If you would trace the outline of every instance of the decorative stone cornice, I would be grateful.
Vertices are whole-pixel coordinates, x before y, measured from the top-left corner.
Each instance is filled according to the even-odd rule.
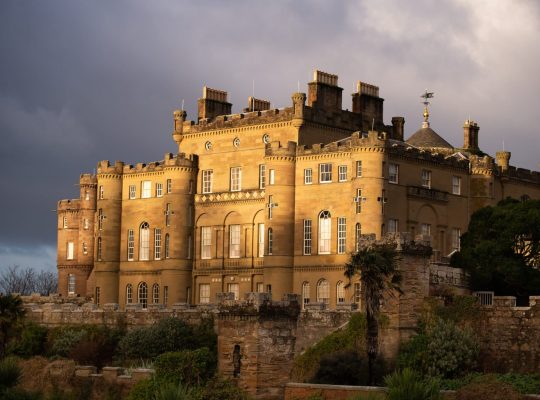
[[[195,195],[195,203],[200,204],[218,203],[229,202],[246,201],[261,200],[265,198],[265,190],[259,189],[254,189],[250,190],[234,192],[222,192],[218,193],[198,194]]]

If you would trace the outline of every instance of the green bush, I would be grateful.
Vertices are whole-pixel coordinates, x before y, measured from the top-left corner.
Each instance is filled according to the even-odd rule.
[[[418,373],[406,367],[404,370],[395,372],[385,378],[385,383],[388,388],[387,397],[388,400],[436,400],[441,399],[441,396],[438,381],[433,379],[424,380]]]
[[[176,384],[181,383],[188,386],[199,385],[203,384],[213,376],[216,370],[217,362],[215,355],[210,352],[208,348],[202,348],[195,350],[186,350],[179,352],[169,352],[159,355],[156,359],[154,365],[156,372],[156,378],[161,381],[168,382]]]
[[[28,320],[24,325],[19,337],[11,342],[8,348],[8,353],[24,358],[28,358],[39,355],[43,355],[45,350],[45,346],[47,339],[48,329]]]
[[[129,332],[123,337],[118,346],[118,357],[123,360],[153,359],[160,354],[167,352],[196,349],[203,346],[212,349],[216,349],[217,338],[213,331],[210,333],[207,325],[197,328],[193,328],[181,320],[174,318],[168,318],[160,320],[157,324],[152,326],[133,330]]]
[[[86,330],[81,326],[65,326],[56,328],[49,332],[48,343],[48,355],[52,357],[68,357],[72,350],[87,334]]]
[[[458,390],[463,387],[473,383],[483,383],[497,381],[511,385],[515,390],[522,394],[540,394],[540,374],[520,374],[516,373],[498,374],[484,374],[476,372],[477,373],[471,373],[459,378],[453,379],[445,379],[441,381],[441,388],[448,390]]]
[[[479,350],[470,332],[459,329],[453,322],[437,319],[432,325],[425,327],[423,331],[403,346],[398,357],[398,367],[403,368],[411,368],[425,375],[433,377],[451,378],[466,374],[474,368],[478,357]]]
[[[156,392],[154,396],[155,400],[192,400],[195,395],[195,390],[186,386],[179,384],[168,383],[160,387]]]
[[[145,379],[137,382],[132,388],[127,396],[127,400],[153,400],[155,393],[159,387],[155,379]]]
[[[251,398],[246,392],[236,386],[236,385],[233,381],[216,376],[205,384],[204,387],[199,388],[198,393],[194,395],[193,400],[250,400]]]
[[[21,377],[21,370],[18,364],[16,359],[12,357],[8,357],[0,360],[0,393],[8,388],[16,386],[19,381]]]

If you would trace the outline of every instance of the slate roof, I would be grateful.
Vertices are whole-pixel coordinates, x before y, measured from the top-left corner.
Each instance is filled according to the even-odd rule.
[[[420,148],[442,148],[451,149],[455,148],[440,136],[431,128],[427,127],[428,128],[422,128],[417,131],[408,139],[406,141],[407,144]]]

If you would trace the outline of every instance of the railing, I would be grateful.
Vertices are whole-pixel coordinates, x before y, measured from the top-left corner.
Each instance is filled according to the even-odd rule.
[[[493,306],[493,302],[494,292],[486,291],[479,291],[477,292],[473,292],[473,295],[479,298],[479,301],[480,305],[485,306]]]
[[[259,268],[264,266],[264,258],[262,257],[250,258],[252,257],[247,257],[243,258],[224,258],[202,259],[195,261],[195,269],[211,269],[234,268]]]
[[[408,196],[418,197],[431,200],[447,202],[448,200],[448,192],[438,190],[429,188],[413,186],[407,186],[407,192]]]
[[[231,201],[261,200],[265,198],[265,193],[264,189],[255,189],[251,190],[247,190],[235,192],[224,192],[201,194],[195,194],[195,202],[198,203],[224,202]]]

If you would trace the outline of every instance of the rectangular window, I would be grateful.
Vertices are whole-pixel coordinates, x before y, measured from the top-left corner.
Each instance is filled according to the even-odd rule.
[[[399,180],[399,165],[397,164],[390,163],[389,166],[389,183],[396,184],[398,184]]]
[[[230,191],[240,191],[241,189],[241,176],[242,174],[241,167],[232,167],[230,170]]]
[[[269,185],[274,185],[275,181],[275,171],[274,169],[270,169],[269,172]]]
[[[272,228],[268,228],[268,249],[267,253],[268,255],[272,255],[273,251],[273,232]]]
[[[199,287],[199,303],[204,304],[210,303],[210,284],[200,284]]]
[[[346,250],[346,218],[342,217],[338,217],[338,238],[337,244],[338,250],[338,254],[344,254]]]
[[[171,179],[167,179],[166,184],[167,185],[166,188],[168,194],[172,193],[172,181]]]
[[[240,256],[240,225],[230,225],[229,234],[229,238],[230,248],[229,246],[230,253],[229,257],[232,258],[239,258]]]
[[[169,258],[170,254],[170,237],[168,233],[165,236],[165,244],[164,242],[165,249],[164,247],[165,258]],[[191,235],[190,238],[191,240]]]
[[[169,203],[166,204],[165,217],[165,224],[166,226],[170,226],[171,215],[172,213],[171,208],[171,204]]]
[[[264,283],[260,282],[258,284],[257,282],[256,289],[258,293],[263,293],[264,291]]]
[[[427,170],[422,170],[422,186],[427,188],[431,188],[431,171]]]
[[[90,198],[90,196],[89,191],[85,191],[85,199],[87,202]]]
[[[319,183],[325,183],[332,182],[332,164],[328,163],[324,163],[326,164],[320,164],[319,167]]]
[[[156,228],[154,231],[154,259],[156,260],[160,260],[161,258],[161,229]]]
[[[362,161],[358,160],[357,162],[356,160],[356,177],[361,177],[362,175]]]
[[[187,259],[191,259],[192,240],[192,236],[190,234],[188,237]]]
[[[329,215],[319,217],[319,245],[318,254],[330,254],[331,248],[331,219]]]
[[[336,286],[336,300],[337,304],[341,304],[345,303],[345,292],[344,283],[340,281]]]
[[[305,309],[306,305],[310,303],[310,286],[308,282],[304,282],[302,286],[302,308]]]
[[[98,305],[100,304],[100,287],[96,287],[95,290],[95,304]]]
[[[227,287],[227,291],[234,294],[234,300],[238,300],[239,298],[239,284],[237,283],[228,283]]]
[[[338,168],[338,172],[339,182],[343,182],[347,181],[347,166],[345,165],[340,165]]]
[[[164,286],[163,289],[163,302],[164,306],[167,306],[168,304],[168,292],[169,294],[168,288],[169,290],[168,286]]]
[[[82,245],[82,250],[84,255],[87,255],[88,253],[88,248],[86,242],[83,242]]]
[[[261,223],[259,224],[258,225],[258,257],[264,257],[265,239],[265,225]]]
[[[399,222],[398,219],[389,219],[388,222],[388,232],[391,233],[397,233],[399,229],[398,222]]]
[[[135,199],[136,197],[136,185],[129,185],[129,199]]]
[[[266,185],[266,167],[264,164],[260,164],[262,165],[259,165],[259,189],[264,189]]]
[[[354,303],[360,305],[361,301],[361,284],[360,282],[356,282],[355,284],[354,282]]]
[[[312,184],[312,169],[310,168],[306,169],[304,169],[304,184]]]
[[[75,294],[76,286],[76,278],[74,274],[69,274],[68,277],[68,294]]]
[[[211,257],[212,234],[212,228],[210,227],[202,227],[201,230],[201,258],[204,259],[210,259]]]
[[[461,177],[457,176],[453,176],[452,181],[452,194],[457,195],[461,195]]]
[[[89,219],[85,218],[84,221],[84,229],[87,230],[89,229]]]
[[[212,184],[213,184],[212,180],[213,176],[213,170],[203,170],[202,173],[202,192],[203,194],[208,193],[212,193]]]
[[[103,228],[103,223],[104,217],[102,209],[99,209],[98,212],[98,230],[102,230]]]
[[[306,255],[311,255],[312,249],[312,221],[309,219],[307,219],[303,221],[303,230],[304,234],[303,239],[303,254]]]
[[[140,239],[139,256],[139,260],[144,261],[145,261],[149,260],[150,254],[149,252],[150,248],[150,230],[147,223],[145,227],[141,227],[140,231]]]
[[[453,228],[452,231],[452,250],[455,251],[460,251],[460,240],[461,232],[459,228]]]
[[[156,197],[162,197],[163,195],[163,184],[161,183],[156,183]]]
[[[361,189],[357,189],[356,192],[356,197],[354,198],[355,206],[355,210],[356,214],[360,214],[362,209],[362,191]]]
[[[151,181],[142,181],[141,186],[141,198],[150,198],[151,196]]]
[[[425,236],[431,236],[431,225],[429,224],[422,224],[421,227],[421,234]]]
[[[268,219],[272,219],[273,214],[272,210],[275,205],[273,202],[273,196],[271,195],[269,195],[269,202],[267,206],[268,208]]]
[[[127,252],[127,257],[128,261],[133,261],[134,259],[134,249],[135,245],[134,236],[134,230],[129,228],[128,233]]]
[[[96,253],[98,262],[99,261],[101,261],[102,257],[102,238],[100,237],[98,237],[97,242],[97,246]]]
[[[73,260],[74,258],[74,242],[68,242],[67,245],[67,250],[66,259],[69,260]]]
[[[99,187],[99,199],[104,199],[104,188],[101,184]]]

